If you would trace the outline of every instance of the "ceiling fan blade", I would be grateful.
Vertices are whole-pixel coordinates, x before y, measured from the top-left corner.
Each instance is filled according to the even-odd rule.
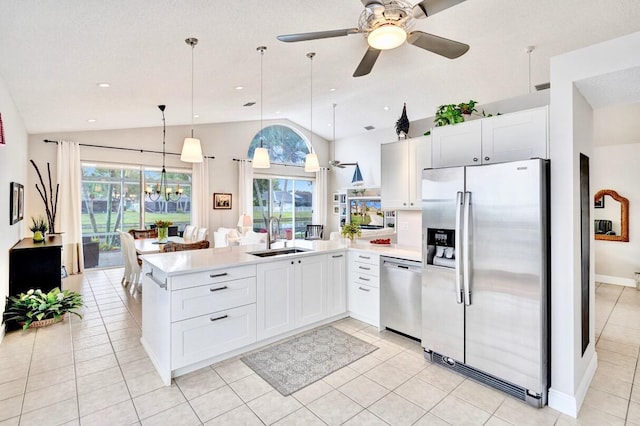
[[[320,39],[337,37],[346,36],[352,34],[358,33],[361,31],[357,28],[348,28],[346,29],[333,30],[314,32],[294,34],[280,35],[277,36],[277,39],[284,42],[293,42],[306,41]]]
[[[454,59],[460,57],[469,50],[469,45],[420,31],[413,31],[408,34],[407,41],[410,44],[432,52],[450,59]]]
[[[381,52],[381,50],[369,47],[365,54],[363,58],[354,72],[353,77],[358,77],[366,75],[370,73],[378,57]]]
[[[466,0],[424,0],[413,7],[413,14],[414,18],[419,19],[425,18],[432,15],[451,7],[456,5]]]

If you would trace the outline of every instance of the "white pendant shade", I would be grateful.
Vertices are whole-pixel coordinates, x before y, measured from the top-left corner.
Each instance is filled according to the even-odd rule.
[[[305,172],[316,172],[320,170],[320,168],[318,158],[316,154],[314,153],[310,153],[306,155],[305,162]]]
[[[252,168],[270,168],[270,163],[269,154],[267,149],[263,147],[255,148],[252,164]]]
[[[368,44],[375,49],[383,50],[387,50],[395,48],[399,46],[406,41],[407,35],[405,30],[393,24],[386,24],[380,26],[372,31],[367,38]]]
[[[203,162],[203,156],[200,141],[199,139],[191,138],[185,138],[182,149],[180,160],[184,162],[197,163]]]

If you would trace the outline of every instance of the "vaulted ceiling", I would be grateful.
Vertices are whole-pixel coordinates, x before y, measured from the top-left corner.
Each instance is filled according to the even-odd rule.
[[[406,101],[410,121],[432,116],[438,105],[472,99],[485,103],[528,93],[536,85],[549,81],[549,57],[640,30],[640,2],[636,0],[469,0],[416,23],[415,29],[467,43],[471,49],[459,59],[450,60],[407,44],[381,54],[371,74],[357,78],[351,77],[368,45],[362,34],[288,44],[276,40],[276,35],[356,27],[363,5],[359,0],[245,0],[232,2],[156,0],[70,0],[48,1],[25,0],[0,2],[0,73],[30,133],[161,126],[156,104],[166,104],[167,126],[191,123],[191,48],[183,40],[196,36],[200,41],[194,51],[194,111],[196,124],[256,120],[260,118],[260,56],[255,47],[268,46],[264,55],[263,118],[287,118],[308,129],[311,124],[311,103],[313,99],[313,131],[331,140],[332,104],[336,103],[336,138],[353,136],[366,132],[364,127],[389,128],[396,122]],[[305,53],[316,52],[313,62],[313,97],[311,91],[311,64]],[[109,82],[110,88],[97,87],[100,82]],[[526,46],[536,46],[531,54],[526,53]]]

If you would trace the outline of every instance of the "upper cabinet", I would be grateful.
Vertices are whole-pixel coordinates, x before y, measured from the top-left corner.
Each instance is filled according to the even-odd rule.
[[[432,130],[432,167],[436,168],[495,163],[534,158],[548,158],[548,106],[465,122],[450,126],[437,127]]]
[[[421,209],[421,178],[422,170],[431,166],[431,149],[430,144],[431,138],[427,136],[419,137],[381,145],[381,202],[383,210],[404,210]]]

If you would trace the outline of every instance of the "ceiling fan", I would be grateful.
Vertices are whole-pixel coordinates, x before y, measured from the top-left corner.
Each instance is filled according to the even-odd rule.
[[[361,0],[365,8],[360,16],[357,28],[351,28],[316,32],[282,35],[277,36],[278,40],[285,42],[295,42],[337,37],[353,34],[365,34],[369,47],[360,63],[354,72],[353,77],[359,77],[369,74],[382,50],[394,49],[405,42],[453,60],[466,53],[469,45],[420,31],[411,31],[416,19],[425,18],[460,3],[465,0],[424,0],[414,6],[404,0]]]

